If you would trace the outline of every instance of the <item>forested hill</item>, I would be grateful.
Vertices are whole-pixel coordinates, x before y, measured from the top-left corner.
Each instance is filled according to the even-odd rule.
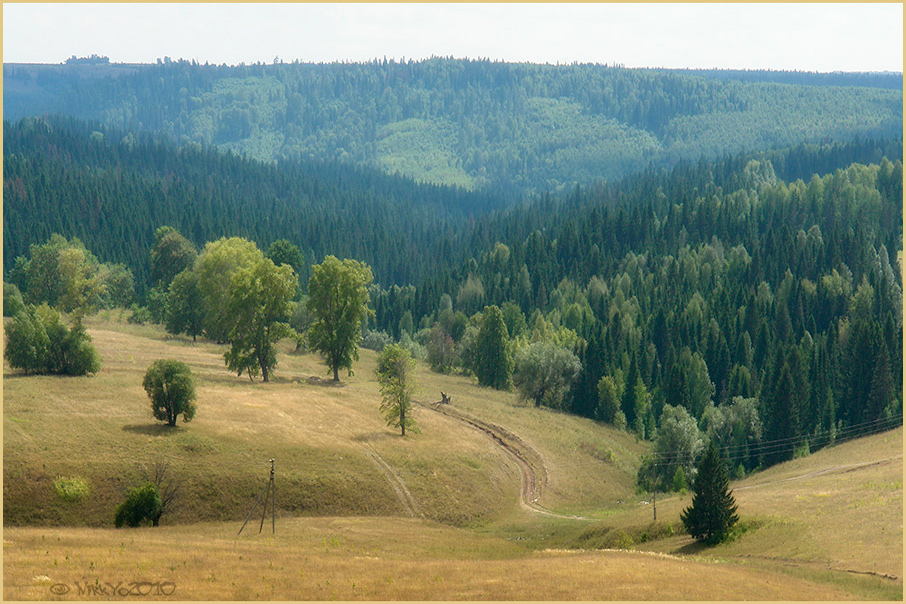
[[[4,273],[8,272],[17,256],[27,254],[30,245],[43,243],[54,233],[79,238],[104,261],[126,264],[134,271],[140,293],[149,283],[149,251],[157,227],[170,224],[199,245],[224,236],[244,236],[266,246],[279,238],[289,239],[303,251],[308,266],[329,254],[360,259],[372,266],[380,283],[405,283],[417,281],[440,260],[458,261],[449,244],[464,224],[506,202],[499,198],[446,186],[417,184],[408,179],[345,163],[310,160],[267,164],[197,145],[180,148],[166,138],[118,131],[72,119],[56,117],[4,122],[3,135],[4,162],[3,227]]]
[[[515,205],[508,198],[446,186],[421,184],[346,163],[310,160],[267,164],[196,145],[181,147],[163,137],[130,133],[72,119],[57,117],[4,122],[4,238],[4,273],[8,273],[17,257],[28,253],[30,245],[44,243],[53,233],[80,238],[102,261],[126,264],[135,274],[139,294],[149,287],[150,251],[156,228],[169,224],[199,245],[222,236],[246,236],[264,247],[284,237],[303,251],[307,267],[330,254],[367,261],[382,286],[417,284],[430,275],[448,274],[470,257],[490,248],[497,242],[527,237],[533,231],[553,231],[591,206],[641,206],[664,193],[677,200],[707,186],[719,186],[728,191],[742,186],[743,168],[750,159],[769,160],[778,178],[788,181],[829,173],[854,163],[879,163],[883,157],[902,158],[902,141],[865,140],[823,145],[800,145],[763,154],[740,155],[717,162],[676,167],[672,172],[649,171],[619,182]],[[424,305],[434,305],[433,294],[426,293]],[[412,310],[421,315],[431,311],[425,306]]]
[[[878,76],[821,78],[814,74],[794,74],[787,77],[719,72],[698,74],[578,64],[557,66],[434,58],[422,61],[339,64],[259,64],[230,67],[166,61],[156,65],[72,64],[52,66],[4,65],[4,110],[8,119],[48,111],[101,121],[109,126],[164,133],[180,143],[192,141],[216,146],[266,161],[304,158],[345,160],[426,181],[489,191],[542,192],[603,179],[612,180],[647,167],[668,167],[683,159],[713,158],[798,144],[851,140],[856,137],[896,137],[902,133],[902,89],[888,89],[889,78]]]
[[[789,84],[819,86],[855,86],[896,90],[903,90],[903,75],[899,72],[811,72],[767,70],[705,69],[672,69],[663,71],[671,73],[704,77],[722,80],[730,79],[745,82],[767,82]]]

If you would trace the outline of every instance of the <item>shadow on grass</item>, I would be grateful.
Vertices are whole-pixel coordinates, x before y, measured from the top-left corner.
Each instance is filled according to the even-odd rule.
[[[131,432],[137,434],[152,436],[165,436],[178,434],[179,432],[178,426],[170,426],[166,424],[137,424],[135,425],[126,425],[122,427],[123,431]]]
[[[335,381],[331,378],[323,378],[315,376],[309,376],[306,380],[308,384],[313,385],[327,387],[345,387],[346,383],[339,381]]]
[[[697,541],[692,541],[692,542],[682,546],[675,550],[674,554],[683,555],[697,555],[711,548],[710,547]]]
[[[380,432],[375,432],[359,434],[351,437],[351,440],[355,442],[366,443],[372,443],[391,439],[395,437],[399,438],[401,436],[397,433],[394,433],[384,431]]]

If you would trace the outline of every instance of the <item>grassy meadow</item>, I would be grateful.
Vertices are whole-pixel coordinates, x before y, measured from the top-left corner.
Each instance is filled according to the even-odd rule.
[[[334,384],[320,358],[284,347],[271,383],[252,382],[227,371],[221,358],[226,347],[166,335],[159,327],[127,325],[117,311],[90,319],[87,325],[102,359],[101,373],[89,378],[22,376],[4,364],[4,597],[8,599],[105,599],[104,583],[163,582],[176,587],[172,599],[850,599],[902,599],[902,429],[835,446],[733,483],[742,523],[736,540],[704,550],[682,533],[679,515],[690,495],[658,496],[656,523],[646,494],[635,493],[635,475],[646,444],[602,424],[520,403],[513,394],[480,388],[469,378],[436,374],[418,364],[419,401],[430,404],[446,392],[455,411],[518,435],[544,477],[538,503],[561,517],[539,514],[520,506],[521,466],[493,440],[462,421],[420,405],[415,410],[422,433],[401,438],[380,417],[375,353],[363,349],[354,374]],[[157,358],[177,358],[189,363],[197,380],[198,412],[194,421],[170,429],[153,420],[141,381],[147,367]],[[140,483],[159,458],[168,461],[170,475],[182,484],[176,509],[163,517],[161,528],[112,529],[113,513],[125,490]],[[270,458],[276,458],[277,534],[258,533],[259,516],[237,537],[239,527],[267,482]],[[59,493],[60,478],[88,487],[67,498]]]

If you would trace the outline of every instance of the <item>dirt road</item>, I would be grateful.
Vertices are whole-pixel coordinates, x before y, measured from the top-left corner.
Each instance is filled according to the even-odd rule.
[[[527,443],[517,435],[499,425],[481,420],[449,404],[431,403],[417,403],[422,406],[435,411],[462,423],[484,434],[514,459],[521,471],[521,490],[520,503],[522,507],[532,512],[559,518],[578,520],[588,520],[582,517],[558,514],[545,508],[538,503],[547,482],[547,472],[541,456]]]

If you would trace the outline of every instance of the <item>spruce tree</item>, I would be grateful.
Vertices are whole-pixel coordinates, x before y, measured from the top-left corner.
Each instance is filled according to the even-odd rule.
[[[698,467],[698,472],[694,480],[692,505],[681,513],[681,519],[686,529],[693,538],[708,545],[714,545],[725,540],[734,524],[739,520],[736,514],[737,505],[729,489],[729,482],[724,464],[713,440]]]
[[[476,375],[480,385],[487,386],[500,390],[505,390],[509,388],[511,375],[513,367],[513,361],[509,351],[509,335],[501,311],[495,304],[485,308],[476,340],[473,364],[473,371]]]

